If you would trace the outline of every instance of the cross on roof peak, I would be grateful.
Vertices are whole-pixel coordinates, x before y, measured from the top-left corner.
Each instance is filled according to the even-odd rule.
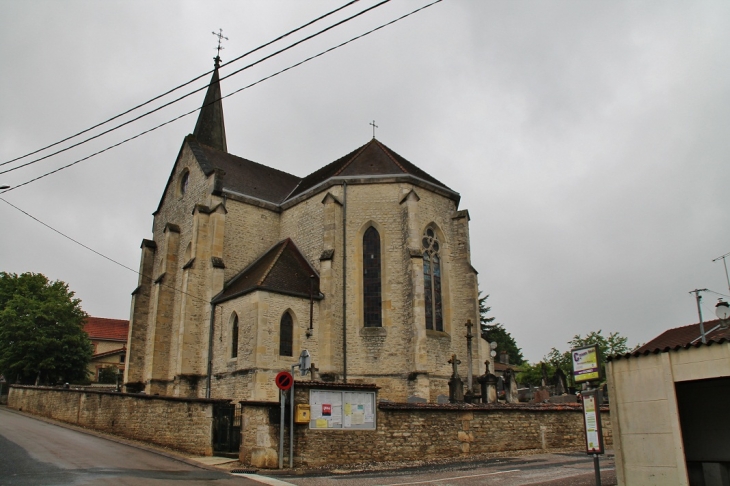
[[[375,139],[375,129],[379,127],[376,125],[374,120],[368,125],[371,125],[373,128],[373,139]]]
[[[214,32],[212,32],[212,34],[218,37],[217,55],[215,59],[217,65],[220,61],[220,51],[225,48],[221,45],[223,39],[228,40],[230,40],[228,38],[222,35],[222,28],[220,28],[218,33]]]

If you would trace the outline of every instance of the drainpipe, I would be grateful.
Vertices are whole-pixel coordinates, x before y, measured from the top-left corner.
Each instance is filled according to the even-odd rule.
[[[343,263],[343,329],[342,343],[343,353],[343,377],[344,383],[347,383],[347,265],[346,240],[347,236],[346,232],[347,198],[347,184],[343,180]]]
[[[211,303],[211,308],[209,329],[208,352],[207,376],[206,395],[206,400],[211,398],[212,365],[213,355],[213,336],[214,332],[215,310],[215,304]]]

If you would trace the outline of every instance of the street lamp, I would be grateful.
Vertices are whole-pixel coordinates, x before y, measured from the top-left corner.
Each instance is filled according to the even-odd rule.
[[[1,187],[0,185],[0,190],[8,189],[11,187],[7,185],[2,185]]]

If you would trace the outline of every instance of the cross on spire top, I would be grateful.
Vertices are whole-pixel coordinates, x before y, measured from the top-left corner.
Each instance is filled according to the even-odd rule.
[[[215,59],[217,63],[220,62],[220,51],[225,48],[221,45],[223,39],[228,40],[230,40],[228,38],[222,35],[222,28],[220,28],[218,33],[214,32],[212,32],[212,34],[218,37],[217,55]]]
[[[368,125],[371,125],[373,128],[373,139],[375,139],[375,129],[379,127],[376,125],[374,120]]]

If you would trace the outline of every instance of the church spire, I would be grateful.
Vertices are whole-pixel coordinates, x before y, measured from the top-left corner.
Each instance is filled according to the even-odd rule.
[[[219,77],[220,56],[215,56],[214,70],[193,134],[200,143],[207,145],[222,151],[227,152],[227,146]]]

